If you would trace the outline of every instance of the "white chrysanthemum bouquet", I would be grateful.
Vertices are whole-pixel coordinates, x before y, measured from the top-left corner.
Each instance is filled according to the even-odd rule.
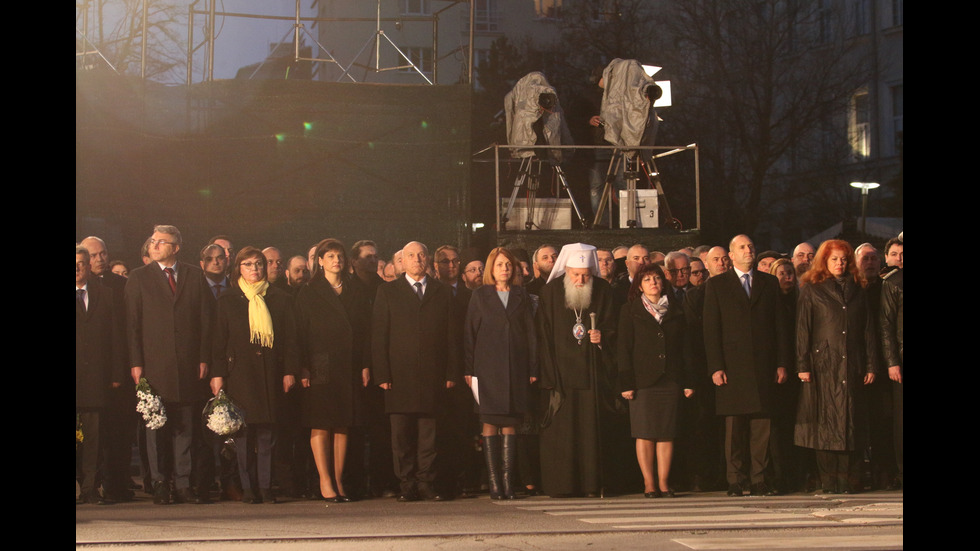
[[[142,416],[147,428],[155,430],[163,427],[167,421],[166,411],[161,398],[152,389],[148,382],[145,378],[141,378],[136,388],[137,396],[138,400],[137,405],[137,410]]]
[[[245,426],[245,412],[231,400],[222,389],[215,397],[208,401],[202,413],[206,427],[220,436],[227,436],[235,433]]]

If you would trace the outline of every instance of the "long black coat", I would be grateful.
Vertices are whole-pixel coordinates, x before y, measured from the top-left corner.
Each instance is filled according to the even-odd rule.
[[[301,288],[297,295],[297,314],[298,338],[301,351],[301,366],[309,372],[311,387],[306,389],[304,409],[307,421],[318,427],[323,426],[341,427],[354,425],[361,381],[361,371],[369,366],[370,334],[370,302],[364,286],[356,277],[345,282],[341,296],[336,294],[322,273],[318,273],[309,283]]]
[[[379,286],[373,307],[372,326],[372,351],[374,384],[391,383],[391,389],[384,392],[387,413],[417,413],[435,415],[445,395],[446,381],[460,381],[460,357],[457,342],[458,324],[452,323],[454,303],[450,287],[429,276],[424,297],[421,301],[412,287],[403,276]]]
[[[121,382],[126,379],[125,352],[125,340],[123,336],[123,326],[116,307],[112,289],[101,285],[94,276],[87,284],[88,307],[85,311],[76,303],[76,409],[102,408],[106,406],[107,393],[111,382]]]
[[[166,274],[155,261],[130,271],[125,290],[125,302],[127,314],[128,346],[130,366],[142,366],[143,375],[158,394],[167,402],[190,403],[206,400],[208,396],[207,385],[200,380],[200,364],[210,362],[212,358],[211,333],[213,317],[213,295],[200,268],[183,262],[178,262],[176,294],[171,291]]]
[[[753,270],[752,297],[747,297],[735,269],[725,272],[706,281],[703,313],[705,352],[708,375],[723,369],[727,376],[727,384],[716,387],[716,414],[721,415],[736,415],[760,413],[771,413],[771,396],[776,377],[776,368],[787,366],[791,345],[791,331],[780,322],[778,279],[773,276]]]
[[[904,347],[903,324],[904,294],[903,269],[897,269],[889,274],[883,281],[880,322],[881,326],[881,339],[884,359],[883,363],[887,367],[898,365],[904,376]]]
[[[817,284],[807,284],[802,287],[798,303],[796,348],[798,373],[810,372],[811,382],[803,384],[800,393],[794,439],[795,445],[820,450],[857,450],[866,445],[869,434],[868,388],[863,384],[864,374],[876,372],[876,338],[869,313],[866,291],[848,277],[842,293],[833,278]]]
[[[694,388],[691,374],[685,367],[684,354],[685,317],[681,306],[677,300],[668,298],[668,309],[659,323],[644,307],[642,298],[638,297],[621,308],[617,336],[618,390],[622,392],[650,387],[665,379],[677,383],[683,388]]]
[[[537,342],[530,295],[524,288],[515,286],[511,288],[506,309],[501,301],[494,286],[486,284],[472,292],[464,326],[464,374],[478,377],[479,401],[479,413],[492,415],[523,414],[529,411],[528,393],[529,377],[538,377]]]
[[[272,319],[274,339],[272,349],[251,342],[248,315],[249,301],[236,283],[218,298],[213,342],[214,356],[211,371],[212,377],[223,377],[226,394],[245,411],[245,423],[275,423],[283,393],[283,376],[298,374],[298,350],[296,336],[295,315],[292,297],[285,291],[270,285],[264,298]]]

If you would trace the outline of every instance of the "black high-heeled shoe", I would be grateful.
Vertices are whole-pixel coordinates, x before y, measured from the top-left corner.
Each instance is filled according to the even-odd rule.
[[[656,489],[656,490],[644,493],[644,497],[647,498],[659,498],[663,497],[663,496],[662,492],[658,489]]]

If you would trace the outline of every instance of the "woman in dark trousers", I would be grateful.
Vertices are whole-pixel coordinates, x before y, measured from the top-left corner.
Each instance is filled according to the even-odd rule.
[[[213,344],[214,356],[212,368],[211,389],[216,396],[223,387],[228,396],[244,410],[246,427],[235,436],[239,471],[243,492],[243,501],[247,503],[276,503],[271,487],[273,449],[275,445],[277,414],[283,394],[290,391],[295,384],[298,367],[294,304],[291,295],[271,285],[266,278],[266,260],[261,251],[254,247],[245,247],[236,256],[231,278],[232,286],[218,298]],[[255,491],[250,473],[255,473],[259,492]]]
[[[367,386],[370,376],[367,361],[370,332],[370,301],[358,278],[350,276],[344,244],[334,239],[325,239],[315,247],[315,271],[309,283],[301,288],[297,296],[297,314],[298,332],[303,364],[302,381],[305,390],[302,414],[304,425],[311,427],[310,443],[319,478],[320,496],[328,501],[350,502],[344,491],[343,478],[349,428],[355,424],[358,407],[357,386]]]
[[[482,286],[475,290],[470,300],[464,328],[465,379],[468,385],[477,388],[480,418],[483,428],[484,454],[488,469],[491,499],[513,499],[515,495],[514,481],[517,447],[516,427],[520,425],[531,406],[527,388],[536,381],[538,376],[537,354],[532,302],[527,290],[517,284],[520,265],[512,253],[503,248],[494,248],[488,257]]]
[[[869,436],[870,422],[868,387],[875,379],[876,340],[869,313],[864,281],[856,265],[853,250],[845,240],[829,240],[820,245],[809,270],[801,278],[803,282],[797,307],[797,374],[802,383],[797,413],[794,440],[796,445],[814,450],[824,493],[850,493],[858,490],[859,470]]]
[[[620,311],[617,349],[618,357],[618,385],[623,397],[629,402],[631,432],[636,441],[636,455],[644,480],[644,497],[674,497],[669,480],[680,398],[693,396],[693,379],[684,368],[683,353],[685,324],[682,305],[670,300],[665,292],[666,279],[659,265],[647,264],[635,275],[628,294],[628,302]]]

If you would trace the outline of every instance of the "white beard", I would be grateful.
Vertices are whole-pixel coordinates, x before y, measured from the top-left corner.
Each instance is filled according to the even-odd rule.
[[[593,287],[593,279],[590,277],[588,281],[580,287],[577,287],[573,284],[571,279],[567,277],[563,279],[564,285],[566,307],[575,310],[584,310],[590,306]]]

